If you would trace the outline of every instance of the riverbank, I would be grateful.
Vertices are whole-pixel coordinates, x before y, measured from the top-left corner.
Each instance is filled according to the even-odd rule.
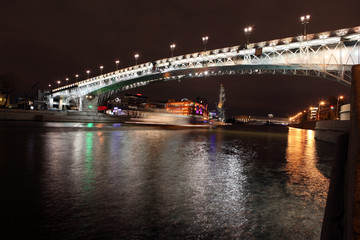
[[[333,143],[336,143],[337,139],[337,137],[345,133],[348,133],[350,129],[350,120],[324,120],[320,121],[314,121],[304,122],[297,124],[289,124],[288,126],[290,127],[315,130],[315,139],[322,141]]]
[[[303,122],[296,124],[288,124],[289,127],[299,128],[304,129],[308,129],[315,130],[317,121],[305,121],[307,122]]]
[[[110,115],[102,113],[90,112],[68,111],[47,111],[33,110],[11,109],[0,109],[0,120],[32,121],[57,122],[77,122],[81,123],[88,122],[92,122],[96,123],[101,122],[105,123],[108,122],[119,122],[121,123],[128,120],[130,118],[127,116],[118,116]]]

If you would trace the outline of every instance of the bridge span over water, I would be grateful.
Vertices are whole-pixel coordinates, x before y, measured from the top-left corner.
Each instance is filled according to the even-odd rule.
[[[54,99],[59,99],[59,108],[72,102],[78,106],[80,111],[96,110],[98,103],[108,96],[118,91],[122,91],[146,85],[150,83],[159,81],[178,80],[185,78],[189,78],[222,75],[245,74],[275,74],[298,75],[320,77],[336,81],[347,86],[351,86],[351,67],[360,63],[360,26],[356,27],[348,28],[303,36],[291,37],[253,43],[243,46],[228,47],[182,55],[149,62],[129,67],[94,77],[58,88],[53,89],[49,97],[49,106],[53,107]]]

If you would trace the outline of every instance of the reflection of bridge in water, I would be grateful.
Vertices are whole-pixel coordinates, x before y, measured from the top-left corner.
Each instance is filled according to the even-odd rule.
[[[308,34],[306,38],[302,36],[279,39],[248,44],[246,48],[236,46],[188,54],[159,60],[130,67],[91,78],[72,84],[61,87],[53,90],[49,98],[49,106],[53,107],[53,99],[59,99],[59,108],[72,102],[82,111],[96,110],[99,102],[118,91],[122,91],[142,86],[158,81],[179,80],[183,78],[188,78],[221,75],[246,74],[279,74],[313,76],[326,78],[350,86],[351,82],[351,67],[360,63],[360,27],[349,28],[315,34]]]

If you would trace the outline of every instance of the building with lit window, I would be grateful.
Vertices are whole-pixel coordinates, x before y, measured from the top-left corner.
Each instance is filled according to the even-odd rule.
[[[308,120],[315,120],[317,119],[318,107],[310,107],[308,113]]]
[[[208,108],[208,106],[205,100],[203,99],[198,98],[198,101],[193,101],[185,98],[180,101],[177,101],[173,99],[169,100],[166,104],[166,111],[170,113],[179,115],[196,116],[203,117],[204,119],[208,119],[209,115]]]
[[[126,94],[123,99],[122,104],[126,106],[130,109],[141,109],[145,108],[145,107],[148,102],[148,97],[146,96],[141,96],[143,95],[138,93],[136,94]]]

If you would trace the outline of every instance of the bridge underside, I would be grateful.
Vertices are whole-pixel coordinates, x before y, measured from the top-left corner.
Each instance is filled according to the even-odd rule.
[[[96,97],[100,103],[113,93],[143,86],[153,82],[173,80],[179,80],[185,78],[203,77],[220,75],[251,74],[278,74],[320,77],[335,81],[348,86],[351,86],[351,67],[360,63],[360,27],[352,28],[307,35],[306,40],[302,37],[292,37],[250,44],[245,47],[241,46],[235,46],[194,53],[168,58],[133,66],[108,73],[55,89],[51,94],[50,98],[59,97],[68,103],[71,97],[78,105],[81,110],[82,103]]]
[[[153,83],[161,81],[180,80],[184,78],[195,78],[215,76],[252,74],[293,75],[317,77],[326,78],[340,83],[349,87],[350,83],[339,78],[336,71],[332,72],[324,72],[320,69],[315,69],[294,65],[289,66],[279,65],[266,65],[262,64],[256,65],[240,65],[218,66],[207,66],[204,62],[203,67],[183,69],[176,69],[162,72],[154,71],[154,73],[141,76],[123,81],[117,81],[116,78],[111,78],[107,80],[107,86],[99,87],[94,91],[86,92],[86,94],[79,94],[59,95],[56,97],[63,99],[62,102],[64,105],[70,106],[70,102],[75,103],[80,111],[95,111],[98,105],[115,93],[143,86]],[[345,74],[350,74],[352,72],[344,71]],[[86,96],[92,96],[89,98]]]
[[[117,82],[89,93],[90,94],[99,96],[111,92],[118,91],[122,91],[146,85],[152,82],[160,81],[177,80],[185,78],[193,78],[228,75],[261,74],[271,74],[294,75],[318,77],[326,78],[330,80],[336,81],[344,85],[349,86],[349,82],[340,80],[336,75],[336,72],[323,72],[319,69],[314,69],[297,66],[266,65],[265,65],[239,65],[235,66],[213,66],[198,68],[178,70],[174,70],[160,73],[160,72],[149,75],[141,76],[125,81]]]

